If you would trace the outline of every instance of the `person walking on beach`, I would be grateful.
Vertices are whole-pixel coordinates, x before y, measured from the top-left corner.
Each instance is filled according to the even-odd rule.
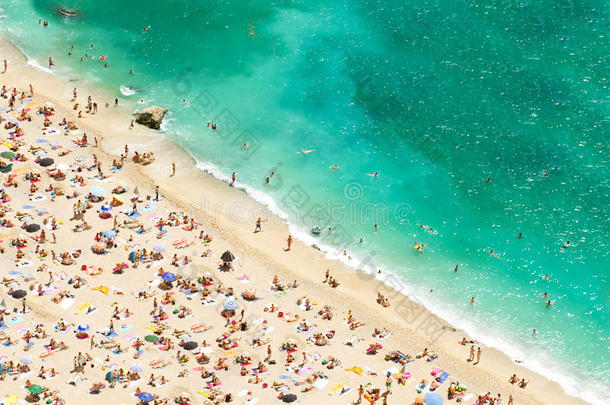
[[[118,98],[115,98],[115,100],[114,107],[118,107],[118,102],[119,102]]]
[[[507,405],[513,405],[513,399],[512,394],[509,394],[509,397]]]
[[[159,187],[157,184],[155,187],[155,201],[159,201]]]
[[[476,362],[473,364],[478,364],[480,361],[481,352],[481,348],[479,346],[477,349],[476,358]]]
[[[358,389],[358,399],[356,403],[359,404],[362,402],[362,398],[364,393],[364,389],[362,385],[360,385]]]
[[[3,62],[4,68],[3,73],[6,73],[7,71],[7,61],[5,58]]]
[[[236,173],[234,172],[232,172],[232,181],[231,185],[232,187],[235,182],[236,180]]]
[[[292,237],[293,236],[289,235],[287,241],[287,247],[286,251],[290,251],[292,243]]]
[[[262,231],[261,223],[262,221],[260,217],[257,218],[259,219],[257,219],[254,233],[258,233],[258,232]]]
[[[77,91],[76,86],[73,90],[73,100],[76,100],[77,98]]]
[[[35,96],[34,95],[34,92],[32,84],[29,84],[30,96],[31,97]]]
[[[54,67],[54,63],[51,57],[50,56],[48,62],[49,64],[49,68],[53,68]]]
[[[176,166],[174,162],[172,162],[172,174],[169,176],[171,177],[175,176]]]
[[[470,349],[470,356],[468,361],[472,362],[473,361],[475,356],[475,352],[474,345],[472,345]]]

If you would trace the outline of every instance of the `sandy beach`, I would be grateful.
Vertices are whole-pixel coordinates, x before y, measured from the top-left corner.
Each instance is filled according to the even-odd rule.
[[[499,351],[471,341],[468,335],[387,286],[400,286],[390,274],[368,275],[332,259],[295,239],[287,251],[288,225],[240,189],[239,179],[233,187],[196,168],[194,160],[160,133],[137,125],[130,130],[133,106],[114,106],[114,96],[77,81],[62,79],[28,65],[25,57],[8,42],[0,38],[0,59],[7,59],[8,71],[0,75],[0,84],[7,88],[0,102],[2,152],[13,152],[1,161],[12,166],[1,173],[5,196],[1,204],[2,298],[5,309],[0,337],[5,344],[0,352],[3,369],[0,396],[24,400],[37,384],[45,390],[32,401],[73,404],[102,399],[110,404],[163,403],[206,403],[271,404],[295,394],[297,403],[357,403],[362,385],[362,403],[409,404],[436,393],[447,403],[507,404],[511,395],[515,404],[579,404],[584,402],[565,393],[558,384],[519,365]],[[145,166],[131,161],[134,153],[151,153],[155,160]],[[86,112],[87,96],[99,105],[95,114]],[[229,250],[235,258],[224,265],[221,255]],[[480,360],[469,361],[470,353],[480,348]],[[8,294],[25,290],[25,302]],[[8,107],[13,88],[17,89],[13,108]],[[256,228],[257,218],[264,218],[259,232]],[[59,123],[64,117],[75,129]],[[53,159],[51,164],[42,166],[43,158]],[[332,288],[328,278],[336,279],[338,286]],[[10,374],[4,371],[13,362]],[[516,374],[518,382],[508,382]]]

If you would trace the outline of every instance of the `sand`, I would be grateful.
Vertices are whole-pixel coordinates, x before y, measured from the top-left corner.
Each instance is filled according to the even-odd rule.
[[[175,305],[165,304],[167,330],[161,334],[177,345],[175,330],[184,330],[201,350],[204,339],[208,344],[209,370],[223,356],[230,369],[215,371],[222,383],[214,389],[233,394],[233,403],[275,403],[280,392],[272,388],[273,383],[284,383],[284,389],[297,395],[299,403],[351,403],[357,400],[359,384],[385,392],[386,372],[399,373],[401,366],[383,359],[393,349],[416,356],[426,348],[439,356],[432,362],[417,358],[404,367],[411,375],[403,387],[394,378],[387,404],[413,403],[421,380],[433,381],[432,370],[438,367],[451,375],[436,391],[445,399],[452,380],[468,387],[466,403],[474,403],[479,394],[502,395],[504,405],[512,394],[515,404],[575,404],[583,402],[564,393],[557,384],[521,366],[497,350],[475,343],[482,351],[480,363],[468,362],[470,346],[456,343],[467,335],[386,286],[389,274],[370,276],[326,257],[322,253],[295,240],[290,251],[285,251],[289,229],[285,222],[248,197],[238,182],[232,187],[195,168],[195,161],[179,148],[163,139],[163,134],[137,125],[129,130],[130,106],[112,107],[114,96],[78,82],[72,82],[33,68],[9,42],[0,39],[0,59],[8,59],[8,72],[0,75],[0,84],[29,93],[28,85],[33,84],[32,122],[18,122],[26,135],[17,139],[26,144],[19,149],[29,161],[13,162],[18,188],[6,187],[11,201],[1,205],[12,208],[5,215],[16,227],[1,229],[4,252],[0,257],[2,276],[11,278],[28,293],[26,314],[11,311],[21,307],[21,302],[7,295],[8,285],[0,285],[9,314],[3,316],[8,327],[1,332],[18,343],[2,349],[3,361],[18,361],[23,355],[33,358],[30,374],[0,381],[0,394],[26,397],[25,381],[44,386],[71,405],[100,399],[109,403],[137,403],[136,388],[172,402],[183,392],[195,403],[207,403],[211,393],[197,368],[196,354],[179,348],[189,361],[182,363],[176,359],[176,349],[161,351],[161,346],[145,342],[140,355],[128,342],[152,333],[152,299],[140,300],[133,293],[146,288],[161,302],[165,292],[157,287],[159,267],[184,279],[196,279],[209,271],[213,277],[213,304],[203,306],[199,294],[188,297],[173,286]],[[138,187],[140,223],[151,230],[142,234],[120,227],[114,246],[104,256],[92,253],[96,233],[113,228],[113,219],[102,219],[97,215],[102,203],[94,203],[84,216],[91,229],[77,233],[72,230],[79,221],[71,221],[74,203],[83,200],[93,185],[107,189],[106,202],[113,197],[109,191],[121,184],[128,193],[115,196],[125,203],[110,212],[120,222],[129,218],[118,210],[131,208],[130,200]],[[60,226],[54,231],[44,228],[48,240],[53,232],[58,240],[40,244],[40,248],[58,253],[80,248],[82,253],[71,266],[36,256],[33,235],[21,230],[16,211],[27,211],[39,225],[46,218],[56,218]],[[226,351],[215,342],[228,329],[220,312],[227,297],[214,291],[218,285],[233,287],[238,307],[234,320],[238,320],[242,309],[249,329],[231,334],[239,346]],[[96,343],[108,339],[95,331],[108,326],[115,307],[134,313],[128,318],[114,320],[115,340],[126,351],[118,355],[102,347],[90,348],[90,339],[76,339],[76,326],[87,324]],[[142,365],[141,380],[102,389],[99,394],[88,394],[93,383],[103,382],[107,371],[128,370],[133,364]],[[72,165],[63,181],[50,180],[45,168],[34,163],[35,156],[28,151],[30,145],[42,146],[57,163]],[[184,213],[200,224],[192,231],[168,225],[161,239],[153,226],[158,216],[167,218],[169,212]],[[157,243],[166,247],[163,262],[133,266],[127,260],[131,249],[150,249]],[[254,335],[269,339],[275,364],[266,364],[269,370],[258,383],[248,383],[258,362],[266,358],[266,346],[251,346],[248,342]],[[156,160],[148,166],[135,165],[127,158],[121,171],[111,172],[112,159],[118,159],[127,143],[130,157],[135,152],[153,151]],[[56,110],[50,119],[59,132],[42,143],[42,118],[35,110],[48,101]],[[37,297],[36,286],[49,280],[49,270],[56,276],[51,285],[74,296],[73,301],[52,302],[57,291]],[[78,101],[82,107],[90,94],[98,104],[98,113],[77,118],[72,106],[72,88],[78,87]],[[22,249],[31,266],[17,268],[11,240],[17,237],[29,240],[26,248]],[[35,170],[42,175],[38,192],[45,200],[31,202],[25,174]],[[312,333],[299,332],[296,323],[277,316],[279,312],[294,314],[316,326]],[[49,334],[29,347],[21,337],[40,323]],[[97,169],[73,172],[76,163],[92,166],[95,153],[108,179],[96,180]],[[294,362],[286,368],[286,354],[279,347],[292,338],[298,343]],[[80,352],[92,356],[83,373],[72,373],[74,357]],[[219,270],[220,255],[228,249],[237,257],[230,272]],[[313,334],[333,330],[335,334],[324,347],[306,342]],[[245,352],[253,359],[246,376],[241,376],[235,358]],[[79,198],[54,197],[43,190],[51,184],[61,186],[65,194],[80,193]],[[296,280],[299,286],[281,293],[271,289],[274,275],[286,285]],[[51,338],[68,346],[66,350],[42,357]],[[91,144],[96,136],[99,146],[78,147],[73,141],[85,132]],[[172,255],[188,256],[194,263],[180,267],[171,266]],[[67,134],[57,124],[64,116],[80,129]],[[530,381],[524,390],[507,382],[512,374]],[[341,284],[336,289],[323,282],[326,268]],[[40,366],[60,373],[49,380],[37,377]],[[76,274],[89,283],[75,290],[67,281]],[[349,312],[364,325],[352,331],[345,322]],[[172,310],[182,305],[190,307],[192,315],[180,319]],[[148,386],[150,374],[167,378],[165,385]],[[241,292],[254,289],[259,299],[253,302],[241,299]],[[317,313],[326,305],[332,307],[333,320],[325,320]],[[386,328],[392,335],[383,339],[371,336],[375,328]],[[65,333],[53,329],[60,318],[73,327]],[[313,308],[307,312],[296,304],[301,297],[309,298]],[[384,308],[376,302],[378,291],[384,294],[392,305]],[[342,362],[331,370],[321,362],[331,356]],[[116,263],[129,263],[123,274],[112,274]],[[309,385],[305,380],[317,371],[326,376]],[[376,342],[382,346],[375,355],[366,355],[366,349]],[[78,174],[88,183],[82,188],[69,180]],[[253,232],[257,217],[265,218],[261,232]],[[177,250],[172,243],[184,239],[192,245]],[[196,334],[191,327],[203,323],[211,329]],[[198,237],[201,231],[214,239],[206,245]],[[155,370],[150,363],[163,360],[170,364]],[[263,309],[272,302],[280,308],[271,314]],[[97,309],[89,314],[80,309],[87,303]],[[2,139],[9,139],[4,120],[0,132]],[[157,184],[163,199],[152,202]],[[100,286],[109,287],[107,295],[91,288]],[[308,363],[296,373],[306,351]],[[177,165],[176,175],[170,178],[172,161]],[[362,367],[362,375],[344,369]],[[89,275],[99,267],[104,271],[99,275]],[[57,153],[68,150],[72,152],[61,158]],[[0,108],[7,105],[7,99],[0,99]],[[51,150],[54,141],[63,147]],[[14,325],[8,320],[24,318]],[[17,100],[16,109],[26,106]],[[42,264],[49,268],[37,273]],[[209,248],[209,257],[200,257]],[[177,375],[187,369],[188,376]],[[68,383],[78,376],[76,385]],[[93,266],[85,272],[82,265]]]

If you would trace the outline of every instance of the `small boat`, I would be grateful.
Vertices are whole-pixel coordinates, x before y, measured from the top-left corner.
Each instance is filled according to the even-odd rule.
[[[319,227],[316,227],[314,228],[310,231],[314,234],[318,235],[322,232],[321,231]]]
[[[59,8],[59,12],[64,15],[67,16],[74,16],[78,15],[78,11],[73,10],[65,8]]]

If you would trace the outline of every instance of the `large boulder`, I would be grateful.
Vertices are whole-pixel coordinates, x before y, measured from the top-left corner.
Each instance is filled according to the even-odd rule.
[[[140,124],[156,130],[160,129],[160,126],[164,117],[168,110],[164,108],[156,106],[151,106],[144,109],[141,112],[133,114],[136,116],[136,122]]]

